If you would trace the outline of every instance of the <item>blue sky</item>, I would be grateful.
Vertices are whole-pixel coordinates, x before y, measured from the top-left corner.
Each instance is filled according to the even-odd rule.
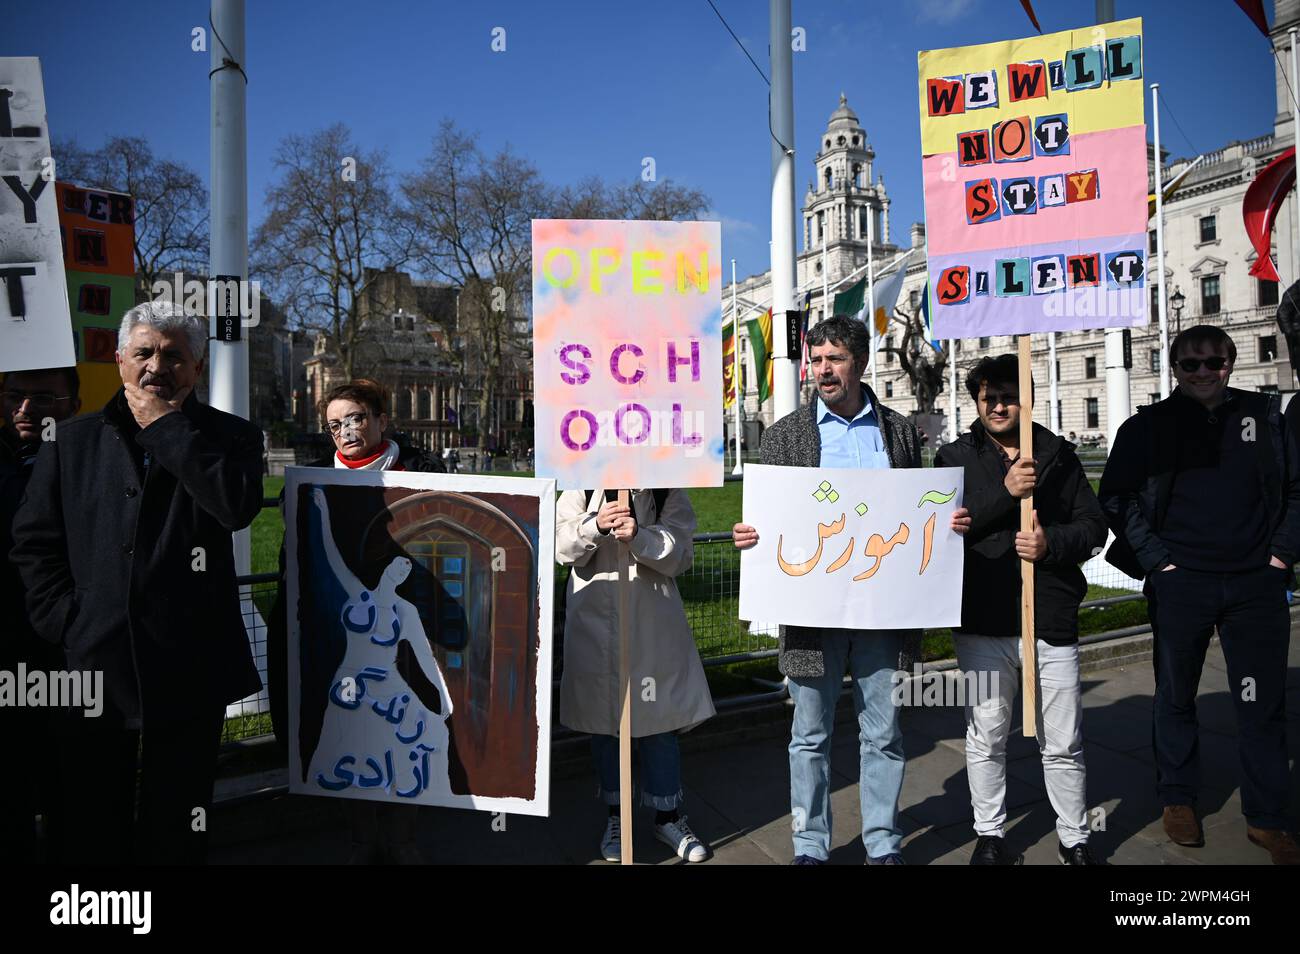
[[[259,223],[275,145],[283,136],[345,122],[365,148],[386,147],[396,170],[415,169],[440,118],[450,117],[492,150],[509,143],[554,183],[570,183],[592,173],[620,183],[640,175],[642,157],[654,156],[658,174],[705,191],[723,225],[724,258],[736,257],[741,277],[768,268],[769,162],[766,85],[704,0],[501,2],[315,0],[311,3],[253,0],[248,3],[249,222]],[[145,136],[165,156],[186,162],[208,178],[208,54],[190,51],[190,30],[207,22],[207,4],[190,0],[40,0],[9,0],[0,55],[39,55],[43,64],[50,126],[56,139],[70,136],[90,147],[115,134]],[[793,1],[793,22],[806,30],[807,51],[794,54],[797,205],[811,176],[818,137],[843,90],[864,125],[891,197],[894,241],[906,241],[908,224],[923,217],[916,90],[916,51],[1030,35],[1032,29],[1017,0]],[[1276,107],[1269,44],[1230,0],[1116,0],[1116,18],[1144,17],[1146,81],[1161,81],[1164,145],[1177,157],[1270,132]],[[713,0],[767,73],[767,3],[760,0]],[[1034,4],[1045,33],[1080,26],[1092,20],[1093,2],[1039,0]],[[491,51],[493,27],[505,28],[506,52]]]

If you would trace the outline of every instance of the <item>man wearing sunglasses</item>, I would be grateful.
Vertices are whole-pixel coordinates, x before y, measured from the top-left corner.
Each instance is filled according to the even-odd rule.
[[[1195,847],[1205,842],[1195,803],[1200,785],[1196,696],[1210,638],[1217,629],[1228,672],[1228,689],[1236,709],[1241,770],[1241,802],[1250,841],[1268,850],[1276,864],[1300,864],[1300,853],[1288,819],[1288,758],[1285,734],[1285,686],[1290,623],[1286,592],[1296,586],[1292,568],[1300,549],[1300,445],[1281,413],[1279,397],[1227,387],[1237,352],[1231,338],[1219,328],[1202,324],[1179,333],[1169,352],[1178,386],[1169,398],[1143,409],[1120,427],[1101,482],[1099,498],[1117,539],[1106,558],[1129,575],[1144,578],[1153,637],[1155,680],[1153,739],[1164,829],[1174,843]]]

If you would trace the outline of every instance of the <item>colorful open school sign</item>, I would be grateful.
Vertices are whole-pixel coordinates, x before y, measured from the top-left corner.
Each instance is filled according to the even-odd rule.
[[[536,220],[532,223],[536,468],[539,476],[556,478],[561,489],[721,486],[723,479],[722,377],[720,227],[718,223],[578,220]]]
[[[54,184],[54,165],[51,157],[40,63],[35,57],[0,57],[0,371],[70,366],[74,356]]]
[[[1147,317],[1147,264],[1148,180],[1140,18],[1026,39],[919,53],[919,85],[927,239],[935,334],[942,339],[1146,324]]]

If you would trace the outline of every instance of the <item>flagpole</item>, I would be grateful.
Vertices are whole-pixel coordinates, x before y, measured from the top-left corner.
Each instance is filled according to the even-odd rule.
[[[735,465],[732,471],[733,475],[741,475],[743,471],[741,441],[741,407],[740,378],[739,317],[736,293],[736,263],[734,257],[731,261],[732,279],[733,362],[733,380],[735,435]]]
[[[797,361],[787,331],[786,313],[793,310],[793,297],[796,278],[794,155],[795,127],[794,119],[791,35],[791,0],[769,0],[769,54],[771,71],[769,109],[769,127],[771,170],[771,282],[773,295],[772,318],[772,353],[769,358],[772,375],[773,421],[778,420],[798,409],[800,396]]]
[[[949,339],[948,346],[949,384],[948,438],[950,443],[954,442],[958,439],[957,418],[957,373],[955,339]]]
[[[1291,62],[1291,80],[1293,92],[1293,147],[1300,147],[1300,105],[1294,93],[1297,88],[1297,76],[1300,75],[1297,70],[1297,28],[1293,27],[1289,30]],[[1295,227],[1295,236],[1293,240],[1293,257],[1296,269],[1293,277],[1300,281],[1300,187],[1298,187],[1292,199]],[[1300,155],[1300,148],[1297,148],[1297,155]]]
[[[1055,332],[1048,332],[1049,356],[1050,407],[1048,417],[1049,426],[1054,433],[1059,435],[1061,431],[1061,425],[1058,395],[1057,348]]]
[[[1121,424],[1130,417],[1131,409],[1131,390],[1130,373],[1124,363],[1124,328],[1112,327],[1104,331],[1104,347],[1106,374],[1106,400],[1107,448],[1113,447],[1116,434]],[[1112,22],[1115,18],[1115,0],[1095,0],[1095,22],[1100,25]],[[1022,529],[1029,530],[1028,517]]]
[[[1163,211],[1163,192],[1159,102],[1159,83],[1152,83],[1154,148],[1155,152],[1154,170],[1156,237],[1156,256],[1160,353],[1160,394],[1162,401],[1170,395],[1170,373],[1168,329],[1164,259]]]
[[[823,234],[821,251],[823,280],[822,284],[823,300],[823,313],[824,317],[828,306],[828,271],[827,244],[825,240],[825,234]]]
[[[874,272],[873,267],[874,245],[874,210],[870,210],[867,219],[868,258],[867,263],[868,298],[868,314],[867,321],[870,327],[871,339],[871,385],[873,394],[877,391],[878,387],[877,351],[878,347],[875,316],[874,299]]]

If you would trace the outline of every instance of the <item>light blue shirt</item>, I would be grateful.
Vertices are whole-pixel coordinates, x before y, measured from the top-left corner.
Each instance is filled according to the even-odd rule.
[[[864,390],[864,406],[852,420],[846,420],[828,409],[821,398],[817,398],[816,414],[821,446],[820,466],[829,468],[888,469],[890,465],[875,411]]]

